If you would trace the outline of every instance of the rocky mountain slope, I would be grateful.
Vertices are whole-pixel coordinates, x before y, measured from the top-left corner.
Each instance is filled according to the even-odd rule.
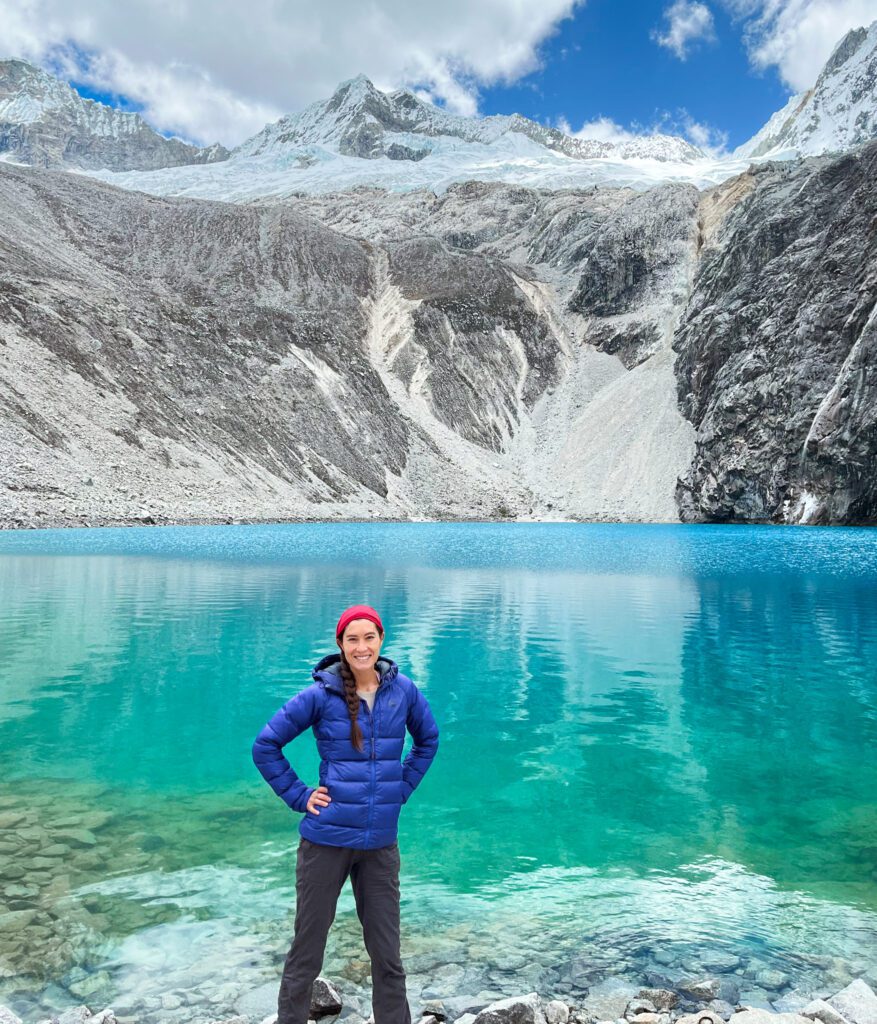
[[[219,144],[201,150],[176,139],[165,138],[152,129],[140,115],[120,111],[105,104],[83,98],[68,85],[42,70],[22,60],[2,60],[0,64],[0,158],[34,166],[86,170],[107,169],[111,171],[148,170],[185,164],[205,164],[225,159],[229,153]]]
[[[691,461],[692,431],[677,409],[667,326],[677,314],[690,270],[697,194],[690,186],[667,186],[659,203],[646,204],[632,191],[555,194],[477,184],[449,190],[446,196],[377,196],[370,241],[318,221],[337,219],[344,204],[251,207],[141,196],[65,174],[0,167],[0,332],[2,519],[167,517],[269,517],[305,515],[522,516],[673,519],[675,480]],[[650,232],[640,258],[631,263],[637,284],[596,312],[589,306],[605,270],[582,259],[603,224],[622,247]],[[428,231],[408,219],[417,201],[433,204]],[[598,347],[583,340],[592,326],[601,331]],[[624,349],[629,367],[600,347]]]
[[[839,159],[768,165],[704,194],[687,185],[668,185],[644,195],[631,190],[553,192],[479,183],[451,187],[445,194],[369,192],[304,198],[295,204],[244,206],[142,196],[65,174],[0,167],[0,456],[0,517],[7,522],[364,516],[503,517],[867,522],[876,519],[873,347],[877,143]]]
[[[767,156],[775,159],[798,156],[820,155],[831,152],[842,152],[877,138],[877,21],[869,27],[851,30],[837,45],[812,88],[791,98],[754,137],[734,152],[736,158],[755,158]]]

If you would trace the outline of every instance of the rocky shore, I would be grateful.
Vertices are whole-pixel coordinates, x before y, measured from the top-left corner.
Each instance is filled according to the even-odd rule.
[[[592,988],[576,1003],[546,998],[536,992],[486,1003],[469,997],[434,998],[423,1004],[418,1024],[726,1024],[877,1024],[877,996],[869,984],[860,977],[833,994],[806,993],[796,989],[771,1002],[741,999],[739,985],[732,979],[718,975],[686,979],[673,987],[637,987],[612,977]],[[334,1024],[341,1019],[346,1024],[374,1024],[373,1016],[366,1019],[350,1009],[339,989],[322,977],[315,983],[311,1005],[312,1023]],[[82,1004],[38,1023],[52,1024],[136,1024],[136,1017],[117,1016],[111,1007],[94,1014]],[[257,1006],[268,993],[255,993],[255,999],[241,999],[244,1012],[218,1020],[214,1017],[208,1024],[276,1024],[276,1014],[262,1015]],[[22,1024],[21,1020],[9,1009],[0,1005],[0,1024]],[[764,977],[760,980],[770,988],[780,979]]]

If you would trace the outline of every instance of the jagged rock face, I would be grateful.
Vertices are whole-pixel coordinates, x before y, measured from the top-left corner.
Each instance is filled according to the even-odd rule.
[[[278,493],[292,502],[381,509],[387,515],[403,474],[429,490],[423,475],[435,472],[446,501],[527,501],[524,487],[466,478],[467,456],[453,464],[453,440],[488,459],[506,445],[527,410],[559,371],[561,342],[545,314],[529,305],[519,285],[529,273],[494,259],[453,251],[436,239],[406,239],[381,250],[337,233],[290,206],[250,207],[140,196],[63,174],[0,167],[0,445],[7,467],[57,458],[76,464],[87,478],[117,475],[127,486],[131,476],[164,481],[151,487],[198,486],[193,466],[208,466],[225,489],[273,503],[273,517],[283,513]],[[13,468],[2,481],[15,493],[29,486]],[[441,451],[425,423],[443,427],[450,440]],[[56,395],[53,380],[66,382]]]
[[[631,190],[594,189],[557,192],[486,183],[472,182],[453,186],[440,196],[425,192],[391,195],[371,189],[355,193],[301,198],[299,207],[342,232],[383,244],[405,238],[415,225],[425,234],[441,240],[447,248],[493,256],[532,268],[540,280],[550,279],[558,302],[573,319],[575,336],[601,352],[616,356],[630,370],[668,346],[675,322],[687,298],[690,277],[693,272],[697,228],[698,192],[689,185],[668,185],[654,190],[645,197]],[[526,354],[538,370],[543,389],[552,385],[557,373],[545,367],[535,353]]]
[[[6,508],[37,487],[68,488],[54,470],[63,463],[99,478],[109,460],[125,486],[168,490],[179,509],[233,507],[240,516],[253,501],[271,518],[288,509],[344,509],[346,514],[465,515],[558,512],[590,518],[673,518],[676,499],[685,520],[872,521],[877,518],[874,421],[875,181],[877,145],[847,157],[765,166],[700,197],[686,185],[666,186],[648,198],[629,190],[540,191],[478,182],[401,196],[368,190],[261,208],[129,194],[79,177],[0,166],[0,463],[6,463]],[[221,492],[199,494],[206,476]]]
[[[135,451],[149,444],[167,451],[189,447],[233,463],[242,460],[310,495],[344,497],[360,486],[385,495],[385,469],[397,473],[405,463],[407,426],[395,416],[380,380],[370,367],[362,342],[367,327],[363,301],[372,287],[370,262],[362,247],[285,208],[263,209],[155,201],[105,187],[85,188],[73,178],[4,169],[1,175],[3,274],[0,322],[53,356],[60,372],[81,378],[93,393],[95,420],[116,419],[108,429]],[[48,444],[63,448],[70,439],[41,420],[47,396],[33,393],[27,401],[20,386],[18,399],[5,392],[6,420]],[[123,410],[109,417],[100,403]],[[45,238],[52,238],[51,253],[41,247]]]
[[[559,299],[577,319],[582,338],[599,350],[617,355],[629,369],[656,353],[686,299],[694,260],[699,193],[690,185],[664,185],[644,195],[625,189],[547,191],[487,183],[472,182],[449,187],[441,196],[423,192],[394,195],[373,190],[302,198],[298,207],[344,233],[383,244],[407,238],[415,226],[424,234],[441,240],[448,249],[476,253],[539,268],[538,275],[552,279]],[[458,259],[453,272],[462,274],[466,264]]]
[[[23,60],[0,61],[0,153],[6,153],[18,162],[37,167],[91,170],[109,169],[113,171],[148,170],[200,163],[210,163],[228,159],[228,151],[218,144],[204,149],[161,136],[137,114],[123,112],[81,96],[69,86]]]
[[[875,377],[875,305],[877,301],[877,143],[832,161],[824,158],[793,165],[769,165],[753,170],[754,189],[733,209],[705,255],[674,343],[680,407],[697,428],[696,451],[691,470],[680,483],[678,495],[682,519],[856,523],[877,521],[877,381]]]

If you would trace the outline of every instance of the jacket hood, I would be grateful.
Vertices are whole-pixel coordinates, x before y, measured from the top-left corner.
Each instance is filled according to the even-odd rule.
[[[312,670],[312,676],[316,681],[324,683],[327,688],[344,695],[344,686],[340,671],[341,653],[334,653],[326,656],[320,660]],[[377,661],[375,667],[380,677],[380,685],[391,685],[398,675],[398,666],[393,660],[381,655]]]

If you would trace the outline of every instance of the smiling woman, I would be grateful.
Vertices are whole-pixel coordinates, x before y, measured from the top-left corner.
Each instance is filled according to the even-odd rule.
[[[314,683],[283,706],[259,734],[253,746],[253,759],[272,788],[292,809],[305,813],[297,856],[295,933],[284,967],[278,1000],[278,1024],[304,1024],[310,1016],[311,987],[322,966],[327,938],[342,887],[349,874],[372,970],[374,1018],[392,1024],[411,1024],[400,945],[398,817],[402,807],[428,770],[438,748],[438,730],[425,697],[391,659],[379,656],[385,633],[379,614],[368,605],[354,605],[342,613],[336,627],[336,641],[341,653],[326,656],[313,668]],[[306,786],[283,755],[282,747],[310,726],[314,730],[321,759],[318,788]],[[407,730],[415,742],[406,759],[400,761]]]

